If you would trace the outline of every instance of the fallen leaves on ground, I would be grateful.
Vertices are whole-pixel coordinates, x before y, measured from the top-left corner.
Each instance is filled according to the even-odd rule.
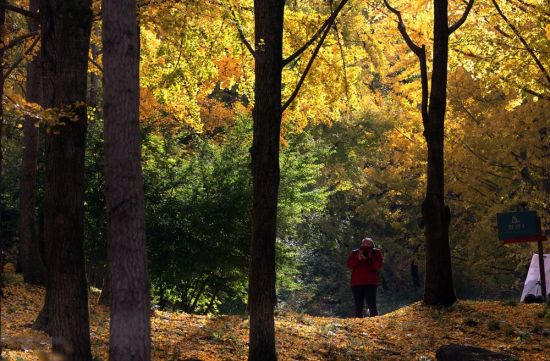
[[[521,360],[538,361],[550,360],[550,338],[547,333],[550,328],[550,311],[539,304],[521,304],[492,301],[461,301],[451,308],[430,308],[417,303],[376,318],[354,319],[329,318],[287,313],[278,315],[276,319],[277,349],[280,360],[434,360],[437,347],[452,343],[466,344],[509,353]],[[153,360],[184,360],[193,358],[204,361],[217,360],[246,360],[247,351],[248,319],[244,316],[202,316],[176,312],[155,311],[151,319]],[[1,325],[2,329],[3,354],[9,361],[28,360],[39,360],[43,354],[49,350],[49,338],[45,333],[32,330],[30,326],[42,307],[44,288],[23,284],[20,276],[8,274],[2,305]],[[92,352],[96,360],[108,360],[108,334],[109,326],[108,309],[95,303],[96,295],[90,295],[90,311]]]

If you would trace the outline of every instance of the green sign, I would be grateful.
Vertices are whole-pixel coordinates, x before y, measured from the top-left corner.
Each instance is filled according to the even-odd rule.
[[[530,240],[529,238],[535,237],[540,235],[536,211],[524,211],[522,212],[498,213],[497,216],[498,233],[499,239],[505,241],[516,240],[514,241],[526,240]]]

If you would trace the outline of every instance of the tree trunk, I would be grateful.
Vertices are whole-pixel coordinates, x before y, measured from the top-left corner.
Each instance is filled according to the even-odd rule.
[[[100,295],[98,298],[97,303],[101,305],[108,306],[109,306],[110,294],[110,285],[108,272],[107,270],[107,274],[104,276],[103,283]]]
[[[46,284],[46,292],[43,306],[39,314],[35,320],[32,325],[32,329],[44,332],[51,336],[51,332],[50,325],[51,325],[50,318],[49,306],[51,302],[50,300],[51,296],[51,292],[49,292],[47,287],[47,283]],[[47,274],[46,272],[46,282],[47,282]],[[47,268],[46,271],[47,272]]]
[[[429,305],[451,305],[456,301],[456,297],[453,285],[449,238],[450,211],[444,202],[444,125],[446,104],[448,45],[449,33],[448,29],[447,0],[434,0],[434,37],[433,66],[428,116],[424,132],[428,149],[428,160],[426,196],[422,206],[422,212],[425,225],[426,247],[426,266],[425,275],[424,302]]]
[[[100,78],[95,71],[90,74],[90,85],[88,101],[88,106],[94,108],[94,126],[101,115],[99,109],[99,104]],[[92,60],[97,63],[100,54],[100,50],[96,43],[91,43],[91,52]],[[99,37],[100,33],[99,26],[95,25],[92,30],[95,37]]]
[[[109,357],[111,361],[131,360],[136,361],[146,361],[151,359],[150,332],[150,304],[146,246],[144,197],[140,150],[139,103],[139,29],[137,21],[136,0],[103,0],[103,11],[104,117],[108,256],[108,271],[111,290],[110,305],[111,322],[110,327],[110,344]]]
[[[4,245],[2,231],[2,218],[3,206],[1,189],[2,179],[2,168],[1,164],[2,160],[2,141],[3,113],[3,108],[4,72],[3,68],[4,42],[4,35],[6,10],[2,7],[0,10],[0,47],[0,83],[1,87],[0,92],[0,314],[2,310],[3,287],[4,285],[3,277],[4,267],[4,256],[3,251]],[[2,354],[1,330],[0,331],[0,359]],[[0,3],[5,4],[5,0],[0,0]]]
[[[38,128],[34,126],[37,120],[28,115],[24,118],[23,133],[24,148],[21,165],[19,208],[20,206],[20,251],[24,281],[31,284],[43,284],[45,275],[37,237],[36,208],[37,166],[39,139]],[[33,58],[27,65],[26,98],[27,102],[40,103],[40,67],[38,58]],[[38,21],[29,17],[28,22],[29,33],[38,30]],[[30,0],[29,10],[35,13],[38,9],[38,0]]]
[[[41,0],[40,4],[41,24],[42,103],[45,108],[53,108],[55,113],[55,124],[50,124],[45,140],[46,162],[44,205],[44,233],[47,269],[46,286],[48,295],[46,309],[49,314],[53,351],[64,354],[67,361],[91,361],[88,306],[88,291],[85,273],[83,244],[84,236],[84,162],[87,119],[86,106],[88,51],[92,15],[91,0]]]
[[[279,159],[280,130],[282,113],[281,104],[282,41],[284,10],[284,1],[254,0],[255,29],[255,103],[253,113],[254,126],[253,131],[252,164],[253,190],[252,223],[252,235],[249,278],[248,305],[250,316],[249,347],[249,361],[269,361],[276,360],[274,318],[274,307],[276,303],[275,275],[275,250],[278,190],[280,178]]]
[[[4,207],[3,198],[3,139],[4,117],[3,99],[4,91],[4,85],[5,81],[4,76],[4,63],[5,31],[5,26],[6,10],[3,6],[0,10],[0,253],[3,251],[4,243],[3,226],[2,228]],[[0,271],[0,288],[3,287],[2,275],[3,273],[3,267]],[[0,0],[0,3],[5,4],[7,0]]]
[[[219,290],[217,287],[214,292],[213,292],[207,307],[206,308],[204,312],[204,315],[208,315],[211,311],[215,301],[219,292]]]

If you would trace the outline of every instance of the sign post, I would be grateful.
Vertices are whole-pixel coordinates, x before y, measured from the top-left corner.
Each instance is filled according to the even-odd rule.
[[[547,297],[544,263],[543,241],[548,240],[542,233],[540,218],[537,215],[535,211],[524,211],[522,212],[498,213],[497,217],[498,233],[499,239],[506,243],[519,243],[536,241],[538,244],[538,252],[541,289],[543,299],[548,302]]]
[[[540,278],[541,286],[541,290],[543,297],[544,301],[549,301],[547,298],[546,281],[545,276],[544,257],[542,240],[538,241],[539,262]]]

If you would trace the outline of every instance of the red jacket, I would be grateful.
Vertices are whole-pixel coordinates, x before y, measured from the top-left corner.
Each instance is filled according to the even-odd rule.
[[[351,286],[368,285],[379,285],[379,270],[382,268],[383,258],[381,250],[374,248],[372,254],[372,258],[370,259],[360,261],[357,257],[357,253],[364,250],[357,249],[352,251],[348,257],[347,266],[352,271],[351,280]]]

